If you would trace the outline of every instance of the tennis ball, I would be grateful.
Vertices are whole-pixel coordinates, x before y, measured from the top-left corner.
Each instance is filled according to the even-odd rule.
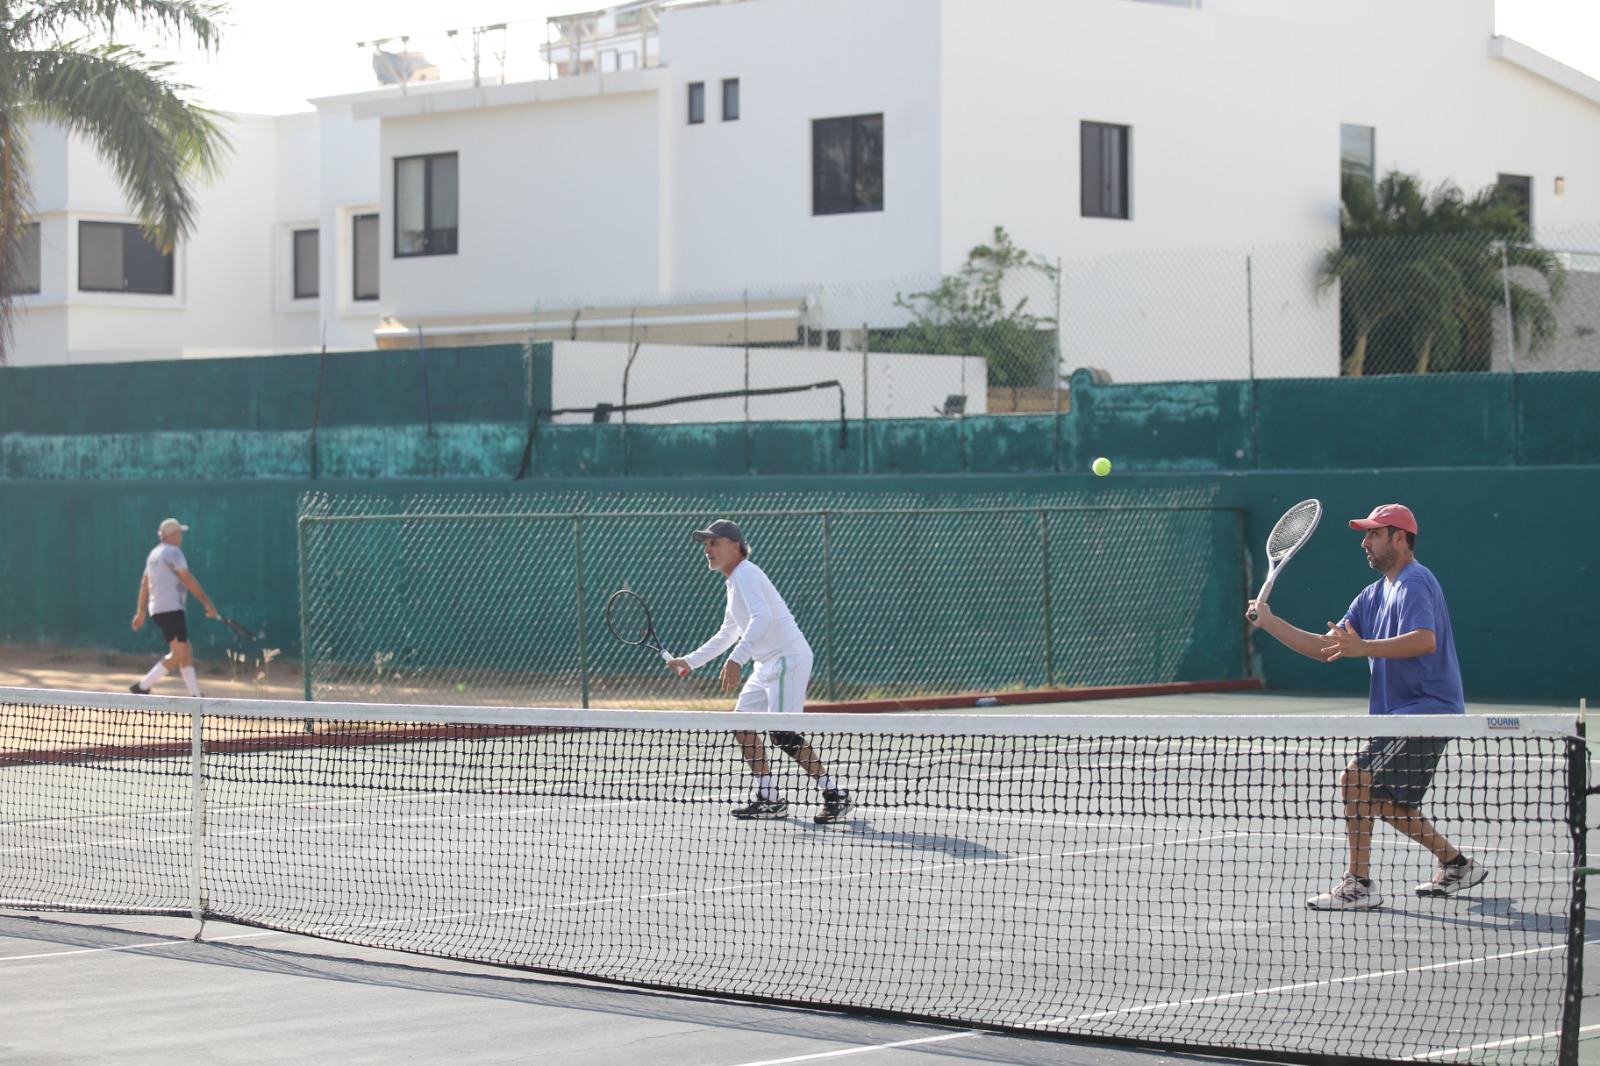
[[[455,687],[455,688],[458,693],[463,692],[467,689],[465,683],[458,682]]]
[[[1111,472],[1112,466],[1111,461],[1105,457],[1097,457],[1091,465],[1092,472],[1098,476],[1106,476]]]

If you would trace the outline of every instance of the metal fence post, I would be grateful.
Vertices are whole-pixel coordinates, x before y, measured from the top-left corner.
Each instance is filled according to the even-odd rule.
[[[1042,581],[1042,600],[1045,642],[1045,661],[1047,685],[1054,687],[1056,681],[1056,671],[1054,657],[1054,637],[1052,591],[1052,573],[1048,527],[1048,512],[1044,509],[1038,511]]]
[[[1055,337],[1055,356],[1051,386],[1053,394],[1053,438],[1052,442],[1053,470],[1058,474],[1062,470],[1061,447],[1061,385],[1064,354],[1062,340],[1062,260],[1057,256],[1055,283]]]
[[[750,405],[751,371],[749,337],[749,291],[747,287],[743,293],[743,330],[744,334],[743,357],[744,383],[743,409],[744,429],[745,474],[754,474],[752,428],[750,416]]]
[[[307,527],[309,516],[302,515],[296,520],[299,580],[301,657],[303,681],[303,698],[308,702],[313,701],[312,684],[311,648],[308,617],[310,606],[308,594]]]
[[[870,473],[870,452],[869,375],[870,342],[867,324],[863,322],[862,340],[862,474]]]
[[[589,665],[587,651],[582,514],[572,514],[573,534],[578,658],[580,679],[581,707],[589,708]]]
[[[1515,323],[1509,283],[1509,269],[1506,243],[1502,240],[1500,248],[1503,296],[1506,320],[1508,368],[1511,376],[1511,402],[1512,466],[1520,465],[1520,418],[1518,388]]]
[[[831,514],[824,510],[821,514],[822,531],[825,668],[826,688],[828,699],[832,700],[837,698],[834,669],[833,612],[831,550]]]
[[[1255,362],[1253,299],[1253,256],[1247,253],[1245,259],[1246,273],[1247,317],[1248,384],[1248,398],[1250,409],[1249,444],[1255,467],[1260,468],[1259,432]]]

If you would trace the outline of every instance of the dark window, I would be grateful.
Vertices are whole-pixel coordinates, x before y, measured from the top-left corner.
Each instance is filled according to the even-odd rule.
[[[353,216],[352,242],[353,246],[352,268],[353,286],[352,298],[357,301],[379,299],[379,217],[377,213]]]
[[[1500,173],[1497,178],[1497,184],[1502,196],[1517,205],[1519,216],[1524,225],[1531,225],[1531,212],[1532,180],[1529,176]]]
[[[1119,125],[1085,121],[1081,123],[1081,212],[1084,217],[1128,219],[1129,215],[1128,155],[1131,127]]]
[[[1349,177],[1371,185],[1375,182],[1375,131],[1373,127],[1346,124],[1340,126],[1340,158],[1341,178]]]
[[[41,290],[41,231],[39,223],[29,223],[23,227],[22,238],[16,254],[10,288],[14,295],[38,294]]]
[[[722,121],[737,121],[740,117],[740,83],[738,78],[722,80]]]
[[[705,120],[705,86],[703,82],[688,83],[688,124],[702,124]]]
[[[316,298],[319,294],[319,231],[315,229],[293,231],[293,298]]]
[[[144,234],[138,224],[79,222],[79,289],[83,291],[167,294],[174,293],[174,262],[171,252],[164,252]]]
[[[456,153],[395,158],[395,209],[394,256],[399,257],[456,254],[458,246],[458,157]]]
[[[882,113],[813,120],[813,215],[821,215],[884,210],[883,158],[884,152],[884,122]]]

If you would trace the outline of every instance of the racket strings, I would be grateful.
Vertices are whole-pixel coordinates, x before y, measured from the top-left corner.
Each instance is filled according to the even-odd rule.
[[[635,595],[619,593],[607,604],[606,613],[607,624],[618,639],[628,644],[643,644],[651,634],[652,624],[648,610],[641,599]]]
[[[1320,516],[1320,506],[1314,501],[1307,501],[1284,514],[1275,525],[1269,536],[1267,547],[1268,559],[1275,561],[1282,556],[1291,552],[1307,539],[1316,527]]]

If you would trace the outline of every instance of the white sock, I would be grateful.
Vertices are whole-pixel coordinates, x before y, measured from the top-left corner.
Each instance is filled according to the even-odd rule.
[[[142,687],[149,689],[168,672],[163,662],[158,661],[143,678],[140,683]]]
[[[188,689],[190,695],[196,697],[200,696],[200,692],[197,681],[195,668],[191,665],[180,667],[180,673]]]
[[[757,793],[760,798],[770,800],[776,800],[778,796],[775,788],[773,774],[757,775]]]
[[[838,787],[834,778],[830,775],[825,774],[817,780],[822,791],[837,791]]]

